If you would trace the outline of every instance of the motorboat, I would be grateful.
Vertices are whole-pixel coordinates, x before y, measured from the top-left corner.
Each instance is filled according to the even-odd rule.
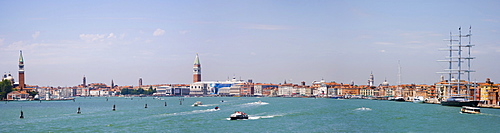
[[[461,113],[475,114],[479,114],[480,112],[480,108],[475,107],[463,106],[461,109]]]
[[[202,102],[198,101],[194,103],[193,106],[197,106],[202,105]]]
[[[394,101],[403,102],[406,100],[402,97],[396,97],[395,96]]]
[[[248,115],[246,113],[238,111],[236,111],[236,112],[230,115],[230,119],[233,120],[244,119],[248,119]]]
[[[413,99],[414,104],[415,103],[423,103],[424,101],[424,97],[420,96],[416,97]]]

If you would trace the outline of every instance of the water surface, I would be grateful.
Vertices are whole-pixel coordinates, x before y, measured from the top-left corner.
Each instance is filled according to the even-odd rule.
[[[102,97],[95,97],[91,98],[78,98],[74,101],[44,101],[6,102],[0,103],[1,132],[496,132],[500,130],[497,125],[500,121],[500,110],[495,109],[481,108],[482,114],[476,115],[459,113],[460,108],[443,106],[431,104],[420,104],[401,102],[355,99],[339,100],[333,99],[293,98],[219,97],[190,97],[186,98],[172,97],[162,97],[158,99],[151,97],[135,97],[131,98],[115,97],[106,98]],[[228,120],[229,115],[235,111],[243,111],[251,117],[247,120]],[[197,101],[201,101],[204,105],[196,107],[191,105]],[[19,119],[21,108],[24,113],[25,119]],[[112,105],[116,105],[116,111],[112,111]],[[76,113],[79,106],[81,110],[81,114]],[[220,110],[214,110],[217,105]]]

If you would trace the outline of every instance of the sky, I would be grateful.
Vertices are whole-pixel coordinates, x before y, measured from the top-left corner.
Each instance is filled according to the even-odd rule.
[[[464,35],[471,26],[472,34],[472,56],[477,57],[472,61],[471,68],[477,71],[470,76],[473,81],[484,82],[487,77],[500,84],[500,40],[500,1],[496,0],[463,1],[449,0],[432,1],[394,0],[330,0],[296,1],[252,0],[136,1],[96,1],[92,0],[80,1],[10,1],[0,0],[0,71],[2,75],[10,72],[17,79],[19,51],[23,50],[26,83],[30,85],[49,86],[75,86],[81,84],[84,75],[87,79],[87,83],[102,83],[111,84],[112,79],[116,85],[138,85],[139,78],[143,78],[143,84],[163,84],[192,83],[193,63],[197,53],[200,57],[203,81],[222,81],[233,77],[244,80],[252,79],[256,83],[299,83],[304,80],[307,84],[321,80],[366,85],[370,74],[374,75],[376,85],[386,80],[392,85],[400,83],[432,84],[439,81],[441,74],[436,73],[448,68],[448,64],[436,60],[444,60],[448,53],[438,49],[447,47],[450,34],[458,34],[458,28],[462,27]]]

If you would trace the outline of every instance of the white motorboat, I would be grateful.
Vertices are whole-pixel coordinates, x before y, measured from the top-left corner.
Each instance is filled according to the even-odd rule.
[[[193,106],[197,106],[202,105],[202,102],[198,101],[194,103]]]
[[[244,119],[248,119],[248,115],[246,113],[238,111],[236,111],[236,112],[230,115],[230,119],[233,120]]]
[[[416,97],[413,99],[414,104],[415,103],[423,103],[424,101],[424,97],[420,96]]]

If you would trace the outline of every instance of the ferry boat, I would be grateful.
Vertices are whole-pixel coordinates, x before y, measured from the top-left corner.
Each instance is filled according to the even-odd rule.
[[[464,105],[461,109],[461,113],[475,114],[479,114],[480,112],[480,108],[465,106]]]
[[[441,101],[441,105],[446,106],[455,106],[460,107],[464,106],[477,107],[477,106],[479,103],[479,101],[469,101],[467,98],[463,97],[452,97],[445,100],[446,101]]]
[[[233,120],[244,119],[248,119],[248,115],[246,113],[238,111],[236,111],[236,112],[230,115],[230,119]]]

